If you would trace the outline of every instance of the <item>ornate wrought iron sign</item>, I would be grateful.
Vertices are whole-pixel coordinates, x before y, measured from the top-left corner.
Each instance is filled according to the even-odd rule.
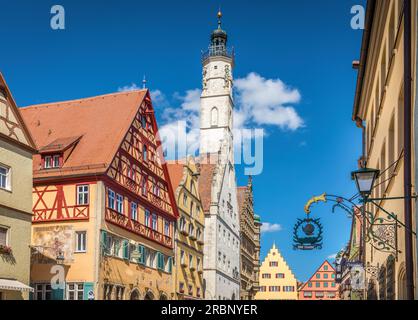
[[[293,236],[295,250],[307,250],[322,249],[323,231],[323,227],[319,219],[311,219],[308,214],[308,217],[304,219],[298,219],[298,220],[294,228],[294,238]]]

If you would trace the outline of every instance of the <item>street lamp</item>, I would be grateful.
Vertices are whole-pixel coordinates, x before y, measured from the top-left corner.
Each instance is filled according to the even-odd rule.
[[[367,198],[371,194],[374,184],[376,180],[379,176],[380,172],[378,169],[363,168],[356,171],[352,172],[352,179],[354,179],[356,183],[358,191],[363,196],[361,197]]]

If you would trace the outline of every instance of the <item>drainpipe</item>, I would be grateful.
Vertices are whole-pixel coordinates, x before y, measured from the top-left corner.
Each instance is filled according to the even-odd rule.
[[[414,116],[414,125],[415,123],[414,129],[415,137],[416,137],[418,137],[418,99],[415,98],[415,104],[414,109],[415,109]],[[415,55],[418,51],[418,28],[417,23],[416,23],[413,30],[414,30],[414,34],[417,36],[416,41],[416,48]],[[415,156],[415,163],[416,163],[416,159],[418,159],[418,139],[416,138],[415,139],[414,145],[415,149],[414,148]],[[415,185],[418,185],[418,167],[416,164],[415,166]],[[416,225],[416,229],[414,230],[418,230],[418,206],[415,207]],[[417,96],[418,90],[418,75],[417,73],[416,78],[415,97]],[[416,59],[415,63],[415,67],[417,71],[418,69],[418,59]],[[418,291],[415,292],[415,297],[417,297],[418,295]],[[417,22],[418,20],[418,13],[417,11],[416,20]],[[418,257],[418,246],[417,248],[416,257]],[[416,5],[414,9],[415,11],[417,10]],[[415,279],[418,280],[418,278]],[[418,269],[418,264],[417,267]]]
[[[405,198],[404,202],[405,222],[406,227],[405,234],[405,257],[406,271],[407,293],[407,300],[414,300],[414,268],[413,259],[414,255],[413,248],[413,240],[412,233],[407,230],[412,230],[412,159],[412,121],[411,117],[412,111],[412,53],[412,43],[411,39],[412,29],[412,15],[411,0],[404,0],[404,79],[404,95],[405,99],[404,104],[405,121],[404,126],[405,153],[404,158],[404,192]]]
[[[366,203],[363,203],[361,210],[362,217],[361,240],[361,246],[360,257],[365,269],[367,264],[366,253],[366,236],[367,232],[366,219]],[[362,129],[362,154],[358,164],[359,168],[366,168],[366,133],[364,123],[360,117],[356,117],[355,119],[357,127]],[[365,286],[363,290],[363,300],[367,300],[367,287]]]

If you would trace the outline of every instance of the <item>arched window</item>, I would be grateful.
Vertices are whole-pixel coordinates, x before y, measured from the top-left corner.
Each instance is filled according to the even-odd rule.
[[[134,289],[131,293],[130,298],[130,300],[140,300],[140,295],[138,289]]]
[[[377,300],[376,284],[374,280],[370,280],[369,285],[368,283],[367,300]]]
[[[383,265],[380,269],[379,276],[379,300],[386,300],[386,269]]]
[[[403,265],[399,268],[398,279],[398,300],[406,300],[407,298],[407,294],[406,277],[405,266]]]
[[[213,107],[211,111],[211,126],[217,126],[218,124],[218,109],[215,107]]]
[[[387,265],[386,280],[386,299],[389,300],[395,300],[395,259],[392,255],[388,257],[386,265]]]

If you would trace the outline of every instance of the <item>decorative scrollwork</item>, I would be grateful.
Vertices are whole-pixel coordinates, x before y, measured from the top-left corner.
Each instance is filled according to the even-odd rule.
[[[305,219],[298,219],[294,227],[293,237],[294,243],[293,249],[297,250],[307,250],[322,249],[323,233],[323,227],[319,219],[310,219],[309,217]]]

